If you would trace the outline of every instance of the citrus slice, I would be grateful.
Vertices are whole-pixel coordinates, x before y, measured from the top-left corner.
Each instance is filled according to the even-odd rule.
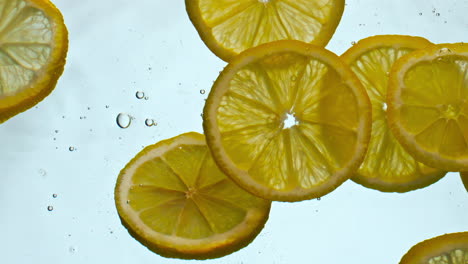
[[[405,56],[396,61],[390,74],[388,92],[388,119],[391,130],[403,147],[417,160],[429,166],[449,171],[468,171],[468,44],[458,43],[460,44],[443,44],[416,51]]]
[[[2,13],[0,17],[0,116],[0,124],[15,115],[28,109],[35,105],[51,93],[63,71],[68,47],[68,34],[61,13],[49,0],[0,0],[0,9]]]
[[[387,124],[386,102],[388,74],[395,60],[412,51],[432,45],[428,40],[418,37],[395,35],[380,35],[363,39],[346,51],[341,57],[351,68],[366,89],[372,103],[372,127],[371,138],[365,160],[352,180],[366,187],[386,192],[405,192],[425,187],[435,182],[446,174],[442,170],[431,168],[417,161],[405,151],[392,134]]]
[[[180,135],[147,147],[135,156],[120,173],[115,189],[115,200],[117,209],[122,222],[132,236],[151,250],[165,257],[189,259],[203,259],[219,257],[236,251],[250,243],[262,229],[268,218],[271,202],[256,197],[241,189],[222,173],[218,169],[210,155],[203,135],[193,132]]]
[[[403,257],[399,263],[401,264],[464,264],[468,263],[468,232],[461,232],[459,233],[450,233],[423,241],[412,247]]]
[[[211,51],[225,61],[230,61],[232,57],[247,49],[261,44],[278,40],[289,39],[299,40],[321,46],[325,46],[333,35],[343,13],[344,7],[344,0],[247,0],[185,0],[188,15],[198,32],[201,38]]]
[[[461,179],[463,184],[465,187],[465,188],[467,191],[468,193],[468,172],[460,172]]]
[[[368,96],[359,81],[346,64],[336,55],[320,47],[293,40],[283,40],[262,45],[248,50],[233,59],[219,76],[212,88],[204,108],[204,129],[208,145],[219,167],[238,184],[253,194],[270,200],[295,201],[320,197],[332,191],[351,176],[357,169],[363,160],[370,136],[371,120],[371,108]]]

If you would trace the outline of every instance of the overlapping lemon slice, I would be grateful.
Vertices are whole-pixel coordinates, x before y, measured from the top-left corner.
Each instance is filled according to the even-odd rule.
[[[13,116],[30,108],[42,100],[54,89],[58,79],[63,72],[68,46],[68,34],[61,13],[49,0],[0,0],[0,124]]]
[[[359,81],[346,64],[336,55],[320,47],[297,41],[285,40],[265,44],[248,50],[233,59],[214,83],[204,108],[204,129],[208,144],[219,167],[243,188],[254,194],[267,199],[285,201],[295,201],[319,197],[330,192],[354,174],[364,157],[370,136],[371,120],[371,106],[367,94]]]
[[[415,160],[398,142],[392,134],[387,124],[387,117],[386,106],[388,76],[393,63],[399,58],[415,50],[427,47],[432,45],[428,40],[418,37],[395,35],[378,35],[361,40],[342,55],[342,59],[348,64],[367,90],[372,104],[372,133],[368,151],[364,161],[353,180],[367,187],[388,192],[404,192],[428,186],[438,180],[446,174],[443,170],[431,168]]]
[[[232,57],[246,49],[265,43],[285,39],[292,39],[323,46],[328,43],[340,21],[344,8],[344,0],[222,0],[185,0],[188,15],[205,44],[219,57],[228,62]]]
[[[218,169],[211,157],[203,136],[193,132],[180,135],[145,148],[129,162],[119,175],[115,189],[115,201],[119,215],[132,236],[153,251],[163,256],[188,259],[203,259],[223,256],[239,249],[250,243],[262,229],[268,217],[271,202],[256,197],[241,189],[222,173]]]
[[[401,144],[415,159],[432,167],[450,171],[468,171],[468,44],[458,43],[460,44],[441,44],[411,53],[396,61],[390,75],[388,93],[388,115],[389,125],[395,136]]]
[[[403,257],[400,262],[400,264],[464,264],[468,263],[468,232],[462,232],[458,233],[450,233],[423,241],[412,247]]]

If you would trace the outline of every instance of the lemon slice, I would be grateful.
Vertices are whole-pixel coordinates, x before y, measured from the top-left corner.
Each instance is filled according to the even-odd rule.
[[[63,72],[68,45],[68,34],[61,13],[50,1],[42,0],[0,0],[0,9],[2,13],[0,17],[0,116],[0,124],[15,115],[28,109],[35,105],[48,95],[54,88],[58,79]]]
[[[238,184],[255,195],[272,200],[287,201],[295,201],[320,197],[332,191],[351,176],[357,169],[363,160],[370,136],[371,120],[371,108],[368,96],[359,81],[347,65],[334,54],[320,47],[293,40],[284,40],[266,44],[247,50],[232,60],[219,76],[212,88],[204,108],[204,129],[208,145],[219,167]]]
[[[468,44],[442,44],[411,53],[401,58],[395,63],[390,75],[388,93],[388,119],[390,128],[403,147],[417,160],[429,166],[449,171],[468,171],[468,165]]]
[[[468,172],[460,172],[461,179],[463,184],[465,187],[465,188],[467,191],[468,193]]]
[[[268,217],[271,202],[258,198],[239,188],[217,168],[209,153],[203,135],[193,132],[180,135],[145,148],[130,161],[119,175],[115,189],[115,200],[118,212],[122,222],[132,236],[153,251],[163,256],[187,259],[202,259],[218,257],[231,253],[249,244],[262,229]]]
[[[401,264],[464,264],[468,263],[468,232],[461,232],[459,233],[450,233],[423,241],[412,247],[403,257],[399,263]]]
[[[365,160],[359,169],[357,174],[352,179],[356,182],[369,188],[387,192],[405,192],[425,187],[435,182],[446,174],[442,170],[431,168],[417,161],[405,151],[392,134],[387,124],[386,102],[388,75],[395,60],[412,51],[432,45],[428,40],[418,37],[395,35],[380,35],[363,39],[353,46],[340,57],[349,65],[366,89],[372,104],[372,127],[371,138]]]
[[[326,45],[334,33],[343,13],[345,0],[235,0],[185,0],[186,8],[190,19],[204,42],[212,52],[225,61],[229,61],[235,55],[247,49],[261,44],[278,40],[289,39],[298,40],[322,46]]]

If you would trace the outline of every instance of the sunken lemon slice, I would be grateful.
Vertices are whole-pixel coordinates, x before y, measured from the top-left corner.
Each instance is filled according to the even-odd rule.
[[[185,0],[187,12],[202,39],[209,49],[222,59],[228,61],[237,54],[247,49],[265,43],[285,39],[298,40],[322,46],[326,45],[334,33],[343,13],[345,0],[234,0]]]
[[[386,106],[388,75],[393,64],[398,58],[415,50],[434,45],[424,38],[398,35],[378,35],[361,40],[344,53],[341,57],[352,69],[366,89],[372,104],[372,132],[369,147],[364,161],[357,173],[352,180],[366,187],[387,192],[405,192],[428,186],[438,180],[445,175],[444,171],[431,168],[417,161],[400,145],[391,132],[387,124],[387,115]]]
[[[457,44],[441,44],[410,53],[396,61],[390,73],[387,102],[388,102],[388,119],[390,128],[395,136],[408,153],[412,155],[416,160],[434,168],[438,168],[449,171],[468,171],[468,44],[461,43]]]
[[[68,47],[68,34],[61,13],[49,0],[0,0],[0,77],[0,124],[15,115],[28,109],[35,105],[51,93],[63,71]]]
[[[202,134],[194,133],[186,133],[145,148],[130,161],[120,173],[115,189],[115,200],[118,212],[122,222],[132,236],[151,250],[165,257],[189,259],[203,259],[220,257],[238,250],[251,242],[262,229],[268,218],[271,202],[256,197],[241,189],[222,173],[218,169],[211,157]]]
[[[207,143],[218,166],[239,185],[253,194],[270,200],[295,201],[320,197],[332,191],[356,172],[363,159],[369,142],[371,123],[371,106],[367,95],[362,85],[351,70],[339,57],[323,48],[293,40],[283,40],[262,45],[248,50],[235,57],[222,72],[212,87],[204,109],[203,122]]]
[[[464,264],[468,263],[468,232],[461,232],[459,233],[453,233],[447,234],[426,240],[417,244],[410,249],[401,260],[399,264]]]

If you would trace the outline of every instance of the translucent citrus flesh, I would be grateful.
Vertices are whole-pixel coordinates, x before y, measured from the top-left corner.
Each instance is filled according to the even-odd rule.
[[[440,170],[431,168],[415,160],[399,143],[388,128],[386,106],[388,78],[389,73],[393,64],[396,60],[412,51],[429,46],[431,43],[423,38],[406,36],[388,35],[381,35],[368,38],[360,41],[341,56],[350,66],[368,92],[372,105],[372,131],[368,150],[364,161],[353,180],[365,186],[382,191],[393,192],[404,192],[427,186],[440,179],[446,173]]]
[[[463,48],[463,44],[442,45],[417,54],[401,62],[394,75],[393,92],[389,97],[390,105],[394,113],[391,120],[395,127],[395,133],[402,138],[402,143],[415,158],[431,166],[453,171],[461,171],[468,170],[468,46]]]
[[[67,48],[67,32],[61,14],[50,1],[36,0],[0,0],[0,47],[0,123],[18,113],[25,110],[40,101],[53,89],[58,78],[62,74]]]
[[[222,74],[230,77],[220,77],[214,87],[218,91],[211,93],[205,108],[205,133],[220,139],[216,142],[209,142],[219,164],[245,188],[257,195],[273,200],[298,200],[325,194],[338,186],[344,180],[350,167],[356,166],[365,144],[365,134],[366,114],[370,114],[367,96],[357,91],[361,86],[353,87],[353,81],[345,80],[342,73],[323,60],[307,53],[306,48],[312,47],[306,44],[297,46],[293,46],[297,51],[280,52],[268,51],[268,55],[262,56],[262,49],[252,50],[249,55],[257,54],[259,58],[252,60],[244,65],[236,65]],[[221,144],[223,153],[217,153],[217,144]],[[315,48],[313,52],[325,53],[323,49]],[[263,46],[267,50],[276,43]],[[217,129],[219,134],[212,135]],[[231,172],[233,166],[237,172]],[[232,163],[225,166],[226,161]]]
[[[262,228],[268,216],[270,203],[254,196],[242,190],[224,175],[219,170],[213,161],[205,144],[203,136],[195,133],[188,133],[149,147],[142,151],[121,173],[116,188],[116,201],[120,216],[131,232],[137,233],[136,238],[156,252],[164,256],[183,258],[208,258],[220,256],[239,249],[254,238]]]
[[[315,44],[325,46],[333,34],[341,18],[344,7],[344,0],[271,0],[267,1],[255,0],[186,0],[187,9],[191,18],[205,42],[222,59],[229,60],[232,56],[257,45],[283,39],[293,39]]]
[[[468,262],[468,232],[462,232],[458,233],[452,233],[429,239],[419,243],[411,248],[400,261],[400,264],[464,264]]]

